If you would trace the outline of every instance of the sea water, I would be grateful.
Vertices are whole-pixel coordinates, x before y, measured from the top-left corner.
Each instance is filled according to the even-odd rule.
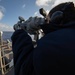
[[[3,33],[2,37],[5,42],[8,38],[11,42],[11,37],[13,33],[13,31],[3,31]]]

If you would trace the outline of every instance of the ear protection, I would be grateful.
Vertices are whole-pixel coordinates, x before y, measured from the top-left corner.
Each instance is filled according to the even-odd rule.
[[[62,7],[61,11],[57,11],[53,13],[50,19],[52,20],[50,21],[57,24],[62,22],[63,21],[64,13],[64,12],[67,8],[68,10],[71,5],[74,7],[74,6],[73,2],[67,2],[63,8]]]

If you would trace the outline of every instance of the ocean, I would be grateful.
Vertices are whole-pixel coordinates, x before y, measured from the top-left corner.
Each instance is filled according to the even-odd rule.
[[[3,33],[2,37],[5,42],[8,38],[11,42],[11,37],[13,33],[13,31],[3,31]],[[34,35],[30,35],[30,36],[32,39],[33,41],[34,39]],[[42,35],[41,33],[39,36],[39,40],[42,36]]]
[[[13,33],[12,31],[3,31],[3,33],[2,37],[5,42],[8,38],[11,42],[11,37]],[[29,36],[32,38],[33,41],[33,35]]]
[[[3,31],[3,33],[2,37],[5,42],[8,38],[11,42],[11,37],[13,33],[12,31]]]

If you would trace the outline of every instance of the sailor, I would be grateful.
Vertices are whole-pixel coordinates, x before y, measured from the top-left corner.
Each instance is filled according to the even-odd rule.
[[[71,74],[72,75],[72,73],[75,74],[75,10],[74,3],[72,2],[68,2],[66,3],[62,3],[56,6],[52,9],[50,10],[49,15],[48,15],[50,19],[49,24],[45,24],[42,26],[41,27],[43,30],[45,34],[37,43],[37,47],[35,49],[33,46],[32,41],[30,37],[27,33],[26,31],[21,28],[20,29],[14,28],[16,29],[14,33],[11,38],[12,40],[12,48],[14,55],[14,63],[15,71],[15,75],[48,75],[61,74],[59,75],[63,74],[67,74],[67,75],[71,73]],[[32,27],[33,29],[31,30],[36,29],[36,27]],[[33,24],[35,23],[33,23],[29,25],[35,26]]]

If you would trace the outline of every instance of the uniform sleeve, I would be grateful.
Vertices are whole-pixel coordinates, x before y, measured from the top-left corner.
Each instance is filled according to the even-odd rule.
[[[22,69],[25,69],[26,67],[30,67],[29,69],[30,69],[32,64],[31,63],[32,63],[32,52],[34,48],[33,48],[32,40],[31,40],[30,36],[24,30],[18,30],[13,33],[12,37],[11,37],[11,40],[12,40],[12,50],[13,50],[13,54],[14,54],[14,67],[15,67],[15,75],[19,75]],[[25,64],[27,65],[25,66]],[[23,66],[24,65],[24,66]],[[25,70],[26,71],[26,70]],[[31,71],[31,70],[30,70]],[[26,73],[26,72],[25,73]],[[22,74],[23,75],[23,74]]]

